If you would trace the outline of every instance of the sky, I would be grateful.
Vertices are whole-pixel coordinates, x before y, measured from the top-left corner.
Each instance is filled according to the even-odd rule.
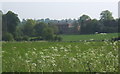
[[[0,0],[0,2],[118,2],[120,0]]]
[[[24,2],[19,0],[17,1],[19,2],[12,0],[8,2],[5,0],[0,2],[0,8],[3,12],[4,13],[5,13],[10,10],[17,14],[18,14],[19,18],[22,19],[29,19],[27,18],[36,19],[43,19],[47,18],[60,20],[63,19],[68,19],[70,18],[75,19],[73,18],[77,19],[82,15],[84,14],[89,15],[92,19],[94,18],[99,19],[100,17],[100,13],[105,10],[108,10],[112,12],[114,18],[117,18],[118,16],[118,1],[120,0],[88,0],[90,1],[86,0],[71,0],[67,1],[69,0],[63,1],[64,0],[58,1],[59,0],[54,1],[56,0],[51,0],[51,2],[47,0],[42,0],[40,1],[34,0],[34,2],[25,0]]]

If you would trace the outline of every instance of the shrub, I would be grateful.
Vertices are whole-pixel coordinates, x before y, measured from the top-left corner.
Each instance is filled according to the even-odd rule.
[[[16,37],[15,40],[18,41],[23,41],[23,37]]]
[[[29,40],[32,41],[37,41],[44,40],[40,37],[33,37]]]
[[[54,41],[62,41],[62,37],[58,36],[55,36],[54,39]]]
[[[2,40],[5,41],[13,41],[14,39],[12,34],[7,32],[4,34],[3,33]]]
[[[29,41],[29,37],[27,36],[25,36],[21,39],[24,41]]]

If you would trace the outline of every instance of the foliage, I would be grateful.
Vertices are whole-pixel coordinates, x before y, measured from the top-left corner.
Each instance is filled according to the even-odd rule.
[[[31,40],[29,41],[36,41],[43,40],[43,38],[41,37],[33,37],[29,39]]]
[[[49,40],[53,40],[53,37],[54,33],[52,29],[50,28],[45,28],[43,31],[42,37],[44,38],[42,39]]]
[[[88,15],[82,15],[78,20],[79,23],[81,24],[91,19]]]
[[[29,37],[27,36],[23,36],[22,40],[25,41],[29,41]]]
[[[3,27],[3,32],[8,32],[14,35],[15,30],[16,32],[16,27],[20,21],[17,14],[13,13],[12,11],[8,11],[7,13],[2,16],[3,21],[2,19],[3,24],[2,22],[3,26],[2,29]]]
[[[100,18],[101,21],[108,20],[113,20],[114,19],[111,12],[108,10],[104,10],[106,11],[102,11],[100,15],[101,15],[101,20]]]
[[[55,37],[54,35],[54,41],[62,41],[63,38],[60,36],[56,35]]]
[[[31,19],[27,19],[24,23],[22,30],[23,34],[29,36],[33,36],[34,34],[34,29],[33,29],[36,23],[35,21]]]
[[[95,19],[91,19],[88,15],[83,14],[80,18],[76,20],[77,19],[68,19],[56,20],[52,20],[48,18],[44,19],[35,20],[31,19],[24,19],[21,21],[19,20],[18,15],[14,13],[11,11],[9,11],[5,14],[3,14],[2,19],[2,31],[3,37],[6,37],[3,35],[7,32],[12,34],[14,40],[19,41],[23,40],[27,40],[28,39],[23,39],[27,37],[29,39],[33,37],[39,37],[37,38],[41,37],[41,38],[37,40],[55,41],[56,39],[60,41],[63,39],[60,37],[55,37],[56,35],[61,34],[78,34],[76,35],[83,34],[95,34],[96,32],[101,33],[117,33],[119,32],[118,28],[120,24],[119,25],[119,21],[120,19],[114,19],[111,12],[107,10],[103,11],[102,11],[100,15],[101,15],[101,16],[100,20]],[[4,40],[5,38],[3,38],[3,42]],[[61,26],[62,25],[64,26]]]
[[[55,23],[51,22],[48,23],[48,28],[49,26],[52,30],[53,29],[54,34],[58,34],[58,30],[59,32],[57,25]]]
[[[88,29],[87,26],[91,19],[88,15],[82,15],[78,20],[78,21],[80,25],[80,34],[85,34],[86,32],[84,31],[88,31],[89,27]]]
[[[40,22],[38,23],[34,26],[35,32],[37,36],[42,36],[43,33],[44,35],[44,29],[48,27],[48,25],[46,23]]]
[[[3,34],[2,40],[9,41],[13,41],[14,39],[12,34],[7,32]]]

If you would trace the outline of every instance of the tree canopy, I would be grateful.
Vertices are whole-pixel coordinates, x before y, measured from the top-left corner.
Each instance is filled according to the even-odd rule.
[[[104,10],[106,11],[102,11],[100,15],[101,15],[100,20],[103,20],[101,21],[106,20],[113,20],[114,19],[112,15],[112,14],[113,13],[108,10]]]

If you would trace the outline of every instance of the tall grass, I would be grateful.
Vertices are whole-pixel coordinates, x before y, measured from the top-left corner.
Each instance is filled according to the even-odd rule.
[[[3,72],[117,72],[118,70],[118,43],[120,42],[113,42],[105,41],[103,42],[77,42],[79,43],[71,42],[73,43],[67,42],[28,42],[5,42],[4,41],[3,46],[2,55],[3,53],[2,60],[3,64],[2,67]]]

